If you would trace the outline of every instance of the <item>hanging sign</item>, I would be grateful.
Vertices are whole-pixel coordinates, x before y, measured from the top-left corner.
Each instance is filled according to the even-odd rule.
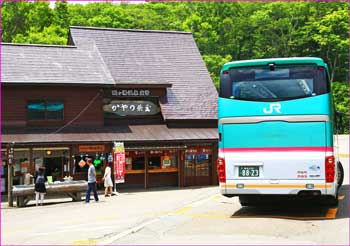
[[[79,148],[79,152],[104,152],[105,150],[105,146],[103,145],[80,145]]]
[[[103,106],[103,111],[109,115],[116,116],[133,116],[154,115],[160,112],[160,108],[154,103],[150,101],[144,101],[138,100],[134,101],[126,100],[113,100]]]
[[[116,96],[120,97],[124,96],[124,97],[128,96],[139,97],[144,97],[151,96],[151,91],[148,89],[115,89],[117,90],[112,90],[112,96]]]
[[[115,183],[124,183],[125,181],[125,164],[126,160],[125,159],[125,150],[123,142],[114,142],[114,167]]]
[[[8,145],[7,150],[7,157],[8,165],[12,165],[14,161],[14,150],[13,145]]]

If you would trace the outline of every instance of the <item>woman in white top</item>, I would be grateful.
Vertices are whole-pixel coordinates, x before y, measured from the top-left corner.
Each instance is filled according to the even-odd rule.
[[[105,197],[107,197],[111,195],[112,193],[112,189],[113,185],[111,177],[111,169],[108,162],[107,162],[104,175],[103,179],[104,181],[105,193]]]

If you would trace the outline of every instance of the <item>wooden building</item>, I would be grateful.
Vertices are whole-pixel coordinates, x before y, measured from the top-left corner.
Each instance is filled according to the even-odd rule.
[[[1,87],[2,91],[2,155],[3,181],[6,180],[7,160],[7,145],[14,143],[14,184],[22,183],[21,178],[25,172],[32,172],[41,166],[45,166],[48,175],[53,176],[53,181],[62,179],[66,176],[72,176],[76,179],[87,179],[87,169],[79,167],[78,162],[88,156],[93,158],[100,181],[104,166],[111,158],[113,142],[124,142],[126,149],[126,174],[124,186],[138,186],[143,187],[209,185],[217,183],[215,163],[217,156],[217,93],[191,33],[164,31],[152,31],[81,27],[70,27],[69,42],[67,46],[12,44],[2,43]],[[6,190],[4,182],[2,191]]]

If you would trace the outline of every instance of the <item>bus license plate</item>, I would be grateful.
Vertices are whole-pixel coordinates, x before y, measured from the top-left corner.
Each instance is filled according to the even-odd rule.
[[[239,166],[239,177],[259,177],[259,166]]]

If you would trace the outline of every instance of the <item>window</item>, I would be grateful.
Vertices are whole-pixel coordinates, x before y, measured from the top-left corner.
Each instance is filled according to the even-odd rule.
[[[13,185],[20,185],[21,183],[21,176],[25,173],[30,172],[30,153],[29,149],[14,149],[14,157],[15,155],[14,162],[14,170]]]
[[[148,168],[151,169],[160,169],[173,168],[177,168],[177,152],[174,150],[151,150],[150,153],[149,159],[149,163]]]
[[[252,67],[236,68],[230,69],[229,74],[230,80],[226,81],[222,80],[221,96],[232,99],[258,101],[276,101],[296,99],[297,98],[310,97],[328,93],[329,91],[327,84],[326,73],[324,67],[308,66],[309,65],[303,66],[277,66],[272,70],[268,67]]]
[[[93,154],[77,155],[74,156],[74,165],[73,174],[78,173],[85,173],[87,176],[87,174],[89,167],[86,163],[82,168],[81,166],[80,168],[79,163],[82,159],[83,160],[86,162],[87,158],[90,158],[95,168],[96,174],[99,175],[103,174],[103,168],[105,160],[105,156],[107,156],[107,152],[106,154],[100,154],[102,153],[94,155]]]
[[[145,152],[143,151],[127,151],[126,153],[125,151],[126,159],[126,170],[144,170],[145,168]]]
[[[63,102],[59,101],[31,101],[27,103],[28,116],[28,120],[63,120],[64,106]]]
[[[149,152],[149,156],[147,165],[149,170],[160,169],[162,169],[177,168],[178,164],[177,151],[175,150],[152,150],[150,151]],[[145,158],[146,152],[144,151],[127,151],[126,153],[125,151],[126,157],[126,170],[145,170]]]

